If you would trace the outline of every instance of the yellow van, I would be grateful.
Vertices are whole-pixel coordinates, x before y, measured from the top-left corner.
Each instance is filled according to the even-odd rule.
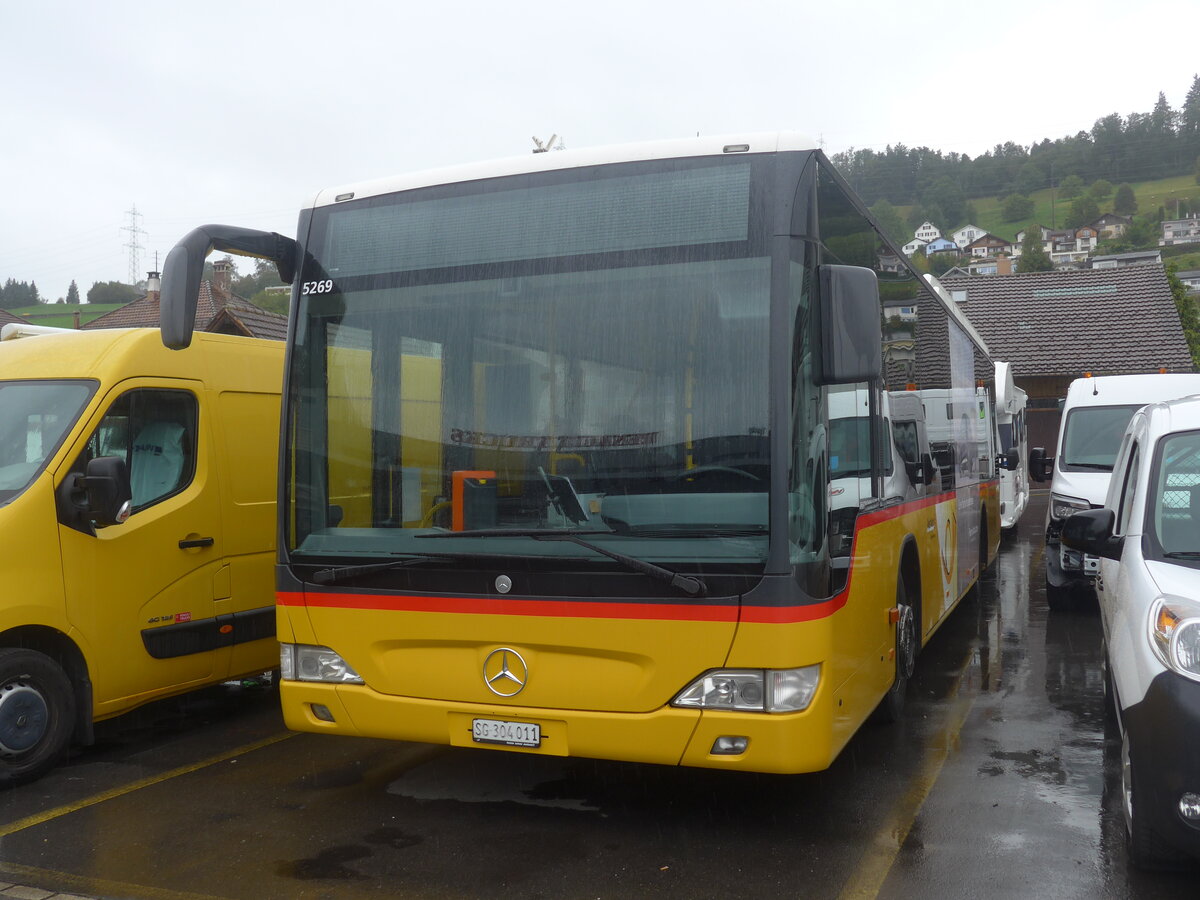
[[[275,507],[279,410],[284,348],[282,342],[200,333],[184,353],[164,348],[158,329],[119,329],[43,334],[0,342],[0,543],[4,556],[0,581],[0,785],[32,780],[54,765],[72,742],[89,743],[94,723],[152,700],[276,667],[274,584]]]

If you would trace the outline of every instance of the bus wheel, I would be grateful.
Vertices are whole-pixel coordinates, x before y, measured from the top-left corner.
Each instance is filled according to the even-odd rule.
[[[55,765],[66,750],[73,728],[75,702],[72,687],[62,668],[51,658],[37,651],[20,648],[0,648],[0,786],[10,786],[34,780]]]
[[[896,722],[902,717],[908,683],[914,669],[916,653],[916,636],[915,615],[909,599],[902,573],[898,578],[896,604],[899,614],[896,626],[896,645],[895,654],[896,672],[893,684],[875,711],[875,717],[877,721],[888,723]]]

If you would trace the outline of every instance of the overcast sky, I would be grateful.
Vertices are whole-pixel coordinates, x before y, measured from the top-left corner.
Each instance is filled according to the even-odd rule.
[[[140,246],[139,279],[190,228],[211,221],[294,234],[298,210],[321,188],[414,170],[528,153],[534,136],[562,135],[569,149],[650,139],[776,130],[801,131],[821,140],[827,152],[900,143],[976,155],[1003,141],[1029,143],[1086,130],[1104,114],[1151,111],[1160,90],[1178,110],[1200,64],[1195,48],[1200,3],[1182,0],[905,4],[890,0],[661,0],[437,2],[417,4],[403,0],[208,0],[202,4],[131,0],[0,0],[0,164],[5,202],[0,219],[0,280],[35,281],[44,298],[58,299],[74,278],[83,296],[94,281],[129,280],[131,223]]]

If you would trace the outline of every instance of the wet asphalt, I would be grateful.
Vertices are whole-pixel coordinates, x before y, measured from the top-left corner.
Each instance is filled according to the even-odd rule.
[[[828,771],[809,776],[761,776],[542,757],[288,733],[271,689],[226,686],[151,706],[100,727],[97,743],[39,782],[0,794],[0,883],[0,899],[13,890],[115,898],[643,897],[984,898],[1189,898],[1200,895],[1200,870],[1158,876],[1130,870],[1125,851],[1115,743],[1104,716],[1100,629],[1094,601],[1065,612],[1049,612],[1044,599],[1042,535],[1046,496],[1043,492],[1004,542],[992,577],[969,595],[923,651],[910,687],[906,719],[894,726],[867,724]]]

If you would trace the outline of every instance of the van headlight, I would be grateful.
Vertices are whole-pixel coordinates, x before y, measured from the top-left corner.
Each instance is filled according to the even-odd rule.
[[[1091,509],[1091,505],[1087,500],[1053,493],[1050,498],[1050,514],[1052,519],[1059,521],[1064,520],[1076,512]]]
[[[319,646],[281,643],[280,679],[296,681],[350,684],[365,684],[364,680],[343,658],[330,648]]]
[[[670,703],[675,707],[758,712],[792,712],[804,710],[810,705],[819,683],[820,664],[794,669],[780,670],[747,669],[711,670],[687,685]]]
[[[1168,594],[1155,599],[1150,608],[1150,638],[1152,646],[1159,659],[1168,669],[1193,680],[1200,681],[1200,603],[1184,598]]]

